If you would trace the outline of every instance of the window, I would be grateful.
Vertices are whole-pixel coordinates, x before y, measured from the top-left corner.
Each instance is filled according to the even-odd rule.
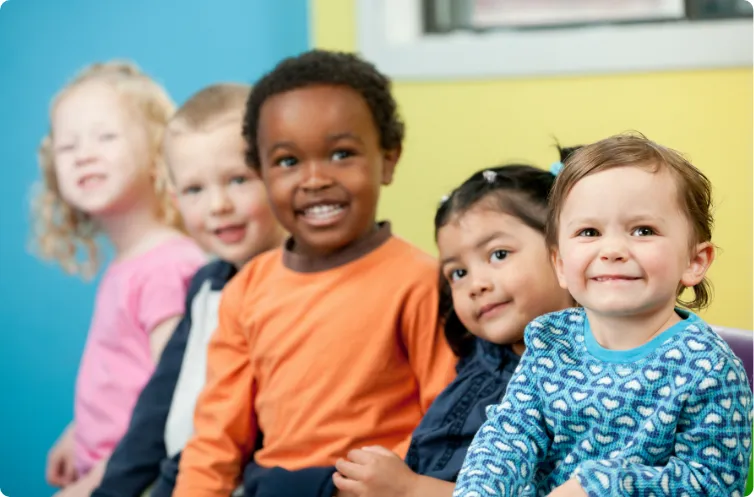
[[[627,24],[631,23],[700,21],[714,19],[752,18],[752,6],[745,0],[422,0],[424,33],[445,33],[457,30],[530,29],[575,28],[598,24]]]
[[[752,65],[752,6],[745,0],[358,0],[360,52],[394,78],[417,79],[503,77],[724,67]]]

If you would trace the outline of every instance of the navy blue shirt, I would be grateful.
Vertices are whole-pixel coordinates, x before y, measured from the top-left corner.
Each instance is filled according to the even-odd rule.
[[[186,299],[185,313],[165,347],[154,373],[142,391],[134,408],[127,432],[116,447],[108,462],[103,479],[98,488],[92,493],[92,497],[133,497],[139,495],[157,480],[161,473],[174,483],[178,465],[178,457],[168,458],[164,441],[165,428],[182,365],[185,351],[192,328],[192,303],[202,288],[206,288],[208,282],[211,291],[220,292],[237,271],[232,264],[219,260],[210,263],[199,270],[192,279]]]
[[[456,379],[437,396],[413,434],[406,458],[406,463],[415,473],[450,482],[455,481],[463,463],[468,448],[476,433],[486,420],[486,407],[500,402],[520,358],[507,346],[496,345],[481,339],[476,339],[471,353],[458,362]]]

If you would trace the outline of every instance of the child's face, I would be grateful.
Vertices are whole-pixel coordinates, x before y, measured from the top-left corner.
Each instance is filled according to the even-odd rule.
[[[267,194],[261,180],[244,162],[245,144],[241,134],[241,125],[239,121],[230,121],[205,132],[189,132],[170,134],[166,137],[165,150],[168,165],[178,206],[189,234],[208,251],[225,260],[240,266],[257,254],[278,245],[282,240],[283,232],[272,213],[267,200]]]
[[[258,145],[262,174],[274,212],[285,229],[293,235],[298,252],[321,256],[335,252],[369,233],[374,227],[380,187],[391,182],[399,151],[385,151],[380,148],[380,137],[369,108],[363,98],[351,88],[336,86],[312,86],[276,95],[265,102],[261,109],[259,122]]]
[[[576,184],[566,198],[559,220],[558,251],[555,257],[556,266],[561,284],[569,289],[574,298],[589,311],[602,315],[615,317],[645,315],[674,306],[679,283],[689,287],[701,281],[708,265],[693,256],[690,248],[691,226],[679,205],[676,181],[666,169],[660,169],[657,173],[638,165],[608,169],[585,177]]]
[[[152,192],[150,169],[151,160],[148,131],[140,119],[135,118],[135,111],[130,111],[125,102],[111,86],[99,81],[88,81],[70,89],[54,107],[51,118],[53,150],[56,176],[60,193],[63,199],[75,208],[100,219],[126,211]]]
[[[454,309],[460,320],[471,333],[488,341],[500,344],[516,344],[521,341],[527,324],[540,315],[569,307],[572,303],[569,294],[560,288],[551,263],[543,234],[525,224],[516,217],[479,206],[454,218],[439,230],[437,238],[442,274],[450,284]]]

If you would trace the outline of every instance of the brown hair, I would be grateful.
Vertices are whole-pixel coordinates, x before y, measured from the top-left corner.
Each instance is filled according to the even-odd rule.
[[[713,226],[711,184],[708,178],[678,152],[658,144],[639,134],[622,134],[607,138],[579,149],[565,161],[564,168],[557,178],[550,197],[550,209],[546,232],[547,244],[556,248],[559,227],[558,222],[565,201],[572,188],[581,180],[590,175],[616,167],[629,166],[643,167],[655,172],[665,169],[673,176],[676,181],[679,204],[686,215],[692,228],[691,246],[711,240]],[[690,302],[680,299],[685,287],[679,286],[677,293],[677,303],[691,309],[700,309],[708,306],[711,300],[712,290],[710,282],[705,278],[693,287],[694,297]]]
[[[87,213],[77,210],[63,199],[59,190],[55,168],[52,134],[54,130],[50,129],[41,142],[38,152],[39,163],[42,175],[41,181],[35,187],[35,197],[32,203],[32,212],[34,220],[33,234],[39,254],[45,259],[55,260],[69,273],[88,278],[94,275],[99,266],[99,252],[95,238],[101,229]],[[165,89],[131,62],[114,60],[92,64],[84,69],[53,98],[50,111],[75,87],[89,81],[101,81],[111,85],[137,112],[150,136],[151,170],[154,190],[158,201],[158,218],[167,225],[183,230],[182,218],[170,200],[166,172],[161,152],[161,144],[165,127],[176,107]],[[77,255],[83,249],[84,261],[77,260]]]
[[[219,83],[208,86],[192,95],[175,113],[168,124],[168,131],[174,133],[204,131],[227,120],[239,119],[239,137],[241,133],[241,123],[245,110],[246,102],[251,90],[251,86],[243,84],[231,83]]]

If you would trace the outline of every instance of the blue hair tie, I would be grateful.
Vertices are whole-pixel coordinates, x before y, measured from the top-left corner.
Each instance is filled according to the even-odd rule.
[[[558,176],[562,170],[564,166],[562,162],[558,161],[558,162],[553,163],[550,168],[550,171],[553,176]]]

